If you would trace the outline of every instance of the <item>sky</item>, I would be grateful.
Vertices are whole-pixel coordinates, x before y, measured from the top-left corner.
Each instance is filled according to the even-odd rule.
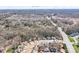
[[[79,0],[0,0],[0,9],[79,9]]]

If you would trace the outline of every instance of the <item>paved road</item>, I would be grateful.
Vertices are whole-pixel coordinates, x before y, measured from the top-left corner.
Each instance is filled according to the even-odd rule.
[[[67,47],[69,53],[75,53],[75,51],[72,44],[69,40],[67,35],[66,35],[64,31],[62,31],[61,27],[57,27],[57,28],[62,36],[63,37],[63,41],[64,41]],[[51,25],[57,26],[54,22],[50,20],[50,22],[53,24]]]
[[[63,38],[63,40],[67,47],[69,53],[75,53],[75,51],[72,44],[69,40],[67,34],[66,36],[65,32],[62,31],[61,27],[58,27],[58,29],[60,32]]]

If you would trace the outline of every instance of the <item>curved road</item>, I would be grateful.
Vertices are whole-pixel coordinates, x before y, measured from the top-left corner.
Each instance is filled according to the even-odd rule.
[[[56,26],[62,36],[63,40],[67,47],[68,52],[71,53],[75,53],[75,51],[72,44],[69,40],[68,37],[64,31],[63,32],[61,27],[57,27],[57,26],[53,21],[52,22],[50,18],[49,20],[52,24],[52,25]]]
[[[63,40],[67,47],[69,53],[75,53],[75,51],[72,44],[69,40],[67,35],[66,35],[64,31],[62,31],[61,27],[58,27],[58,29],[63,38]]]

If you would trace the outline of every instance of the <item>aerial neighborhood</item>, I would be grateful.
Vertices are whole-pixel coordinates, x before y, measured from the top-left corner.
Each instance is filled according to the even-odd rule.
[[[14,9],[16,10],[0,10],[0,53],[79,53],[79,15],[78,17],[79,13],[77,10],[77,12],[73,10],[72,11],[70,10],[62,10],[46,9],[42,10],[44,9],[36,9],[34,10],[30,9],[32,10],[26,9],[22,10],[18,10]]]

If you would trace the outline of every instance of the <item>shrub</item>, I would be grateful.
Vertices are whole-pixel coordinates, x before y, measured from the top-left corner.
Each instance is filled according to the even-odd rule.
[[[21,37],[21,41],[29,41],[30,38],[33,38],[32,34],[25,34],[27,35],[21,34],[20,37]]]
[[[66,45],[64,43],[64,48],[66,53],[68,53],[68,51]]]

